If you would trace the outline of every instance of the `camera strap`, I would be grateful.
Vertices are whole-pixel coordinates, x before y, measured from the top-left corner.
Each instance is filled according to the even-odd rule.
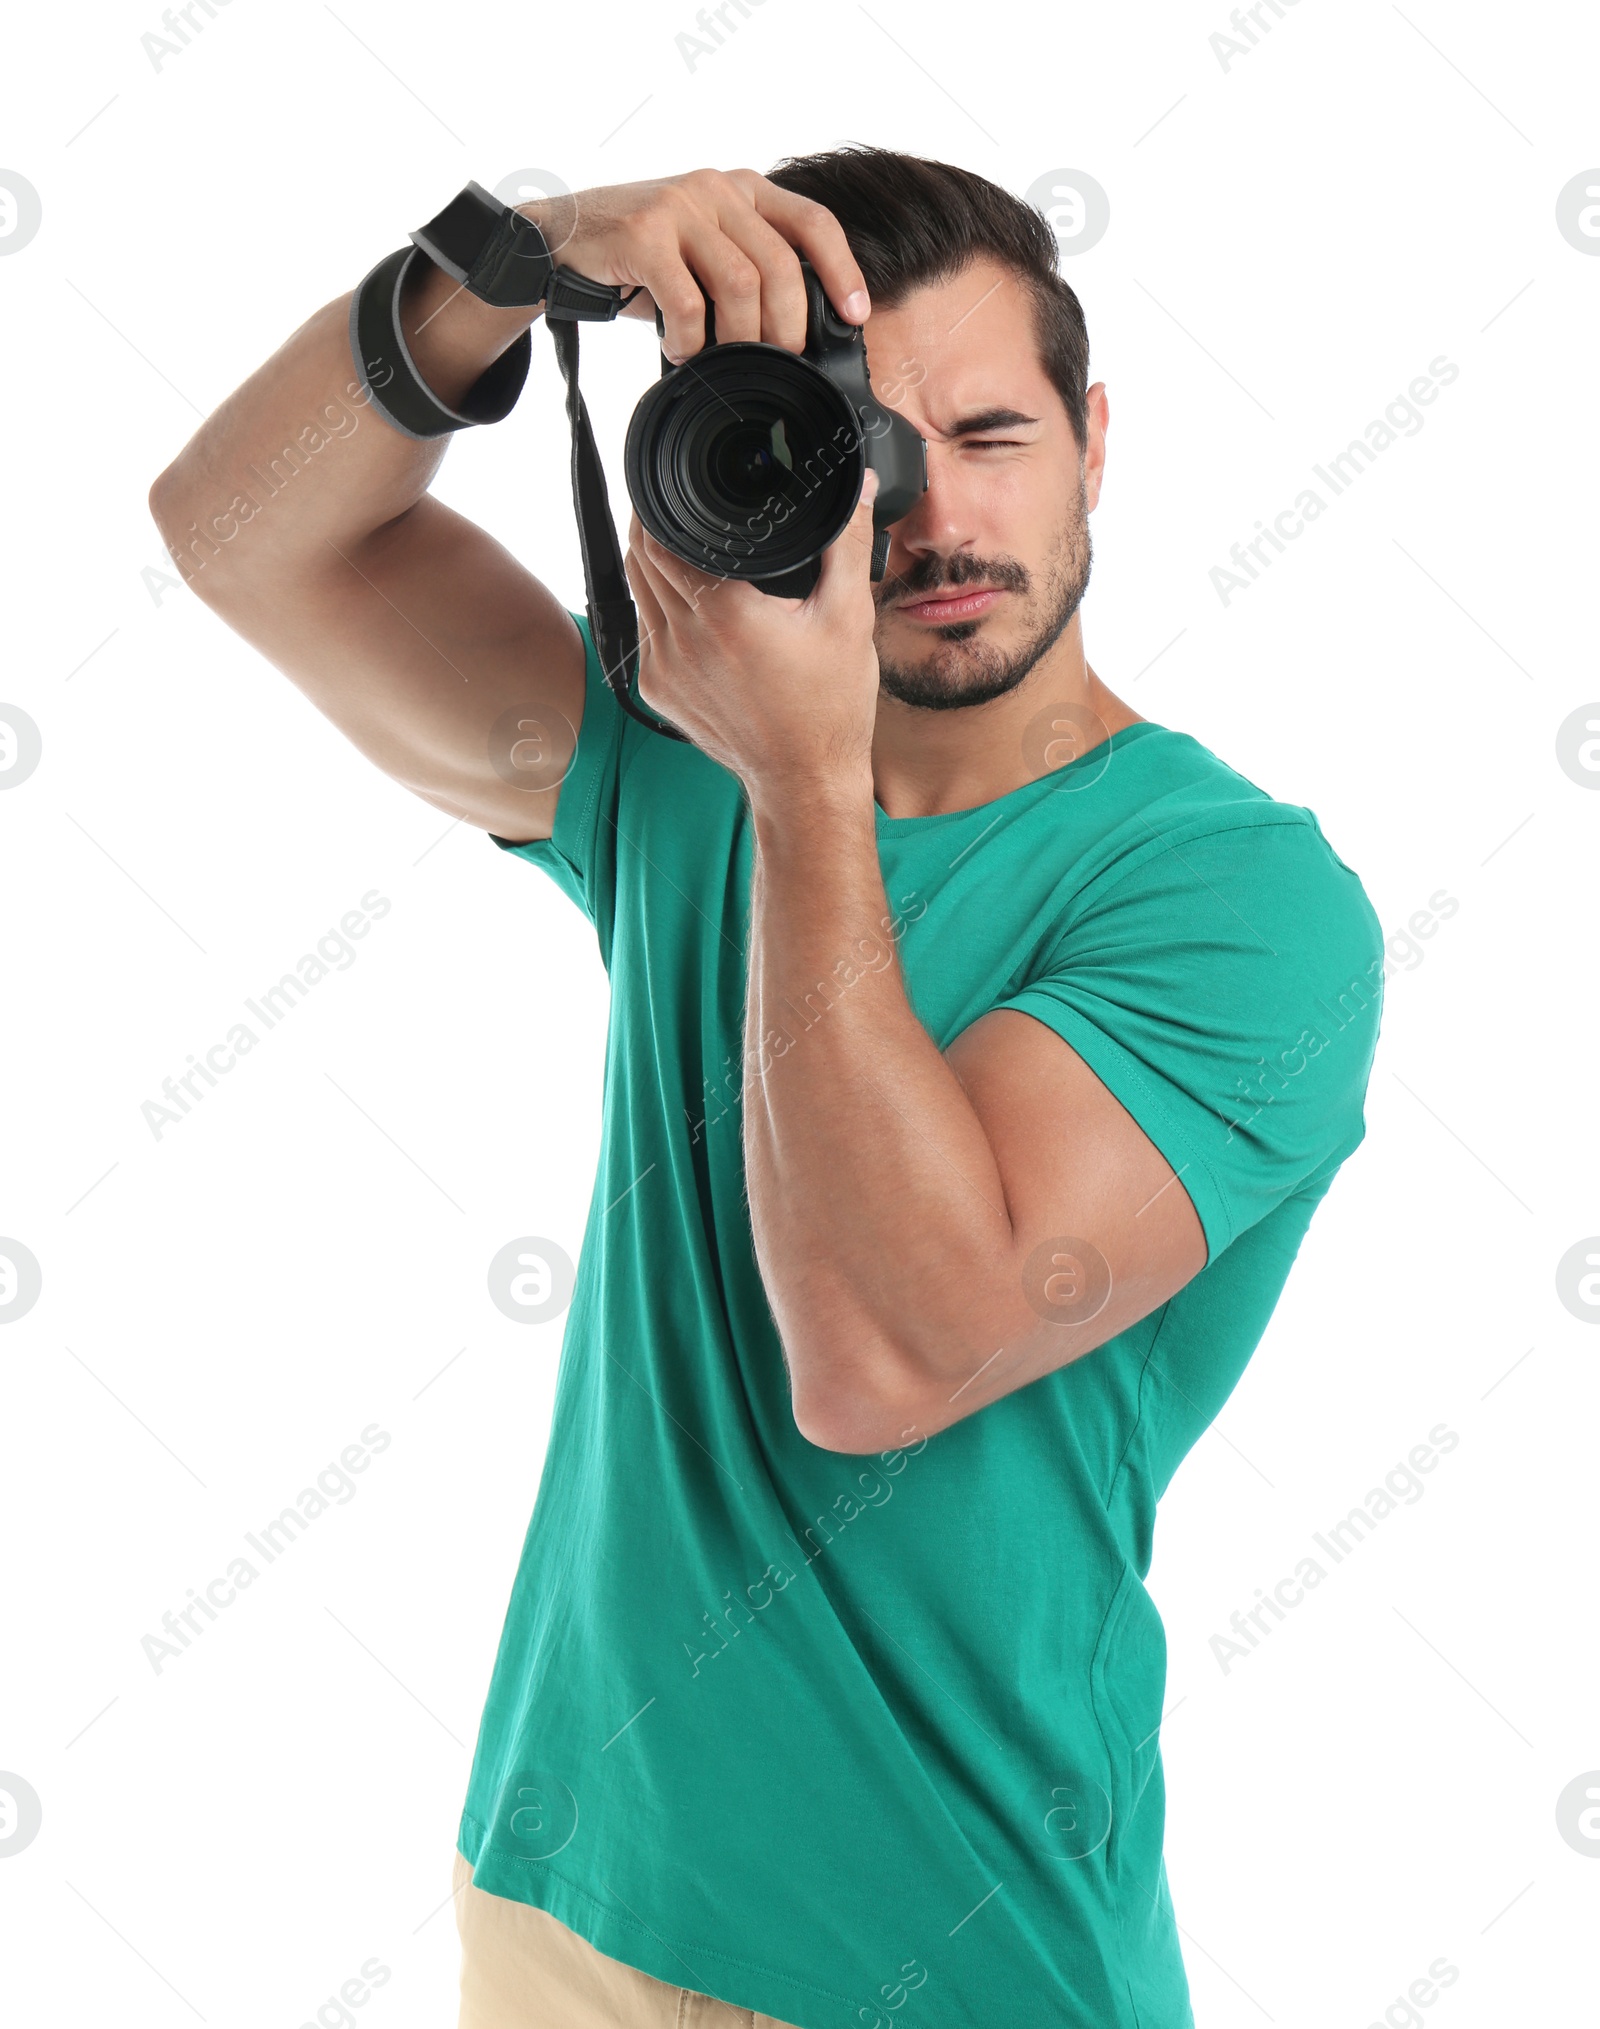
[[[589,628],[605,679],[624,711],[652,730],[683,742],[689,737],[668,722],[641,708],[631,693],[639,654],[638,616],[627,579],[603,468],[586,406],[579,389],[579,322],[595,319],[597,309],[577,306],[553,285],[545,311],[564,385],[571,436],[571,479],[584,576]],[[625,299],[613,289],[612,318]],[[602,287],[583,278],[585,288],[597,291]]]

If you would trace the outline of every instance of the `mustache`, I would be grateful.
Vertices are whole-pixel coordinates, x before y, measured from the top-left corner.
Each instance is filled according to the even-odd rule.
[[[931,553],[920,558],[907,572],[885,579],[873,589],[874,599],[881,606],[909,597],[924,597],[977,582],[1023,593],[1029,589],[1032,580],[1026,568],[1014,558],[982,559],[963,552],[946,558]]]

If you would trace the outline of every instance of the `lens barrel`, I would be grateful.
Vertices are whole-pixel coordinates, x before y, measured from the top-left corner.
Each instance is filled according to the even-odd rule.
[[[836,381],[807,360],[780,347],[759,342],[713,344],[658,381],[639,402],[629,426],[624,458],[628,489],[643,526],[670,552],[712,575],[752,581],[776,578],[812,563],[846,526],[860,497],[868,451],[854,407]]]

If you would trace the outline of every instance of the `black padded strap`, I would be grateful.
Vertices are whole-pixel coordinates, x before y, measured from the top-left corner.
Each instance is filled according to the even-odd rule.
[[[400,323],[401,296],[413,261],[429,258],[419,247],[406,245],[376,264],[353,294],[350,315],[350,345],[364,387],[394,427],[409,438],[426,441],[469,425],[500,421],[510,413],[522,391],[531,361],[531,334],[526,330],[489,366],[453,409],[438,399],[424,381],[406,345]]]
[[[484,301],[498,307],[530,307],[544,299],[554,261],[540,228],[473,180],[433,219],[410,236],[436,264]]]
[[[572,439],[572,484],[580,538],[590,628],[605,678],[623,709],[642,724],[679,741],[689,737],[668,722],[640,708],[630,690],[636,672],[639,646],[637,614],[623,565],[621,548],[610,507],[606,481],[586,407],[578,387],[578,323],[559,317],[548,322],[566,389],[566,403]]]

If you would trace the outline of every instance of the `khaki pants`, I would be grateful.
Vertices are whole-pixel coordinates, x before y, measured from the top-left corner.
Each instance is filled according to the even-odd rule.
[[[770,2016],[735,2007],[700,1992],[668,1984],[604,1955],[544,1910],[476,1888],[469,1862],[457,1851],[454,1862],[453,1888],[462,1949],[460,2029],[791,2029]]]

